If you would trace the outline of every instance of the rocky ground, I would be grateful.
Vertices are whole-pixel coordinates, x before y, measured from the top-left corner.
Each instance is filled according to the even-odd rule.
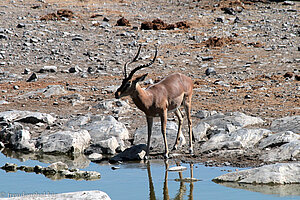
[[[121,84],[123,64],[134,56],[139,44],[143,44],[140,63],[146,63],[154,55],[154,45],[158,45],[158,59],[152,67],[144,70],[149,73],[148,78],[142,85],[146,86],[174,72],[180,72],[194,79],[194,89],[192,113],[194,126],[198,125],[213,112],[224,113],[239,111],[250,116],[260,117],[263,121],[244,126],[224,127],[210,130],[233,132],[238,128],[265,128],[277,133],[288,130],[276,130],[271,125],[277,118],[300,116],[300,41],[299,2],[240,1],[236,0],[220,1],[137,1],[45,0],[2,0],[0,4],[0,89],[1,95],[0,108],[1,112],[11,110],[31,111],[49,114],[57,119],[53,124],[43,121],[37,125],[25,121],[25,129],[30,131],[31,138],[52,134],[66,127],[79,126],[67,124],[81,117],[86,118],[94,123],[97,115],[112,115],[126,126],[129,132],[122,147],[127,147],[134,143],[135,131],[146,124],[144,114],[138,110],[128,97],[124,101],[112,101],[114,97],[113,92]],[[227,163],[241,166],[258,165],[267,161],[262,159],[260,151],[236,151],[231,156],[216,155],[203,150],[202,144],[211,138],[200,138],[195,144],[196,152],[194,156],[185,155],[185,150],[177,152],[182,160],[202,161],[209,163]],[[173,29],[171,30],[141,30],[142,24],[147,20],[149,24],[157,18],[164,20],[154,29]],[[300,118],[294,118],[294,141],[300,131],[297,127]],[[233,149],[246,148],[241,144],[230,144]],[[175,29],[176,22],[184,22],[185,26]],[[154,149],[152,158],[161,158]],[[285,160],[297,160],[297,152],[293,157]],[[260,139],[265,138],[268,133],[262,133]],[[280,147],[288,142],[279,143],[275,147]],[[175,121],[174,115],[170,114],[170,120]],[[31,148],[41,148],[36,143]],[[123,16],[126,20],[118,22]],[[3,123],[2,129],[8,124]],[[185,121],[184,128],[188,128]],[[225,141],[233,139],[229,137]]]

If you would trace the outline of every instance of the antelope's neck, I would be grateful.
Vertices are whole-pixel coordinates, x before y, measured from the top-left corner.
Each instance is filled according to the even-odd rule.
[[[145,90],[137,83],[136,85],[136,89],[132,95],[131,96],[132,99],[136,106],[141,110],[147,114],[149,110],[149,108],[152,104],[152,96],[149,92]]]

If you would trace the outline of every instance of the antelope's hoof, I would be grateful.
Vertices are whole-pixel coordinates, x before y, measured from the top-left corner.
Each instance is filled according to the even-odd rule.
[[[164,154],[164,159],[169,159],[169,155],[168,154]]]
[[[194,153],[193,149],[189,149],[189,154],[194,154]]]
[[[177,145],[174,145],[172,149],[173,150],[177,150],[178,149]]]

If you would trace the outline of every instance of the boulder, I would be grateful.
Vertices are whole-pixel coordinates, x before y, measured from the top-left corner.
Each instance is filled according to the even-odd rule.
[[[34,172],[37,174],[42,174],[48,178],[52,179],[53,180],[65,179],[66,178],[80,180],[91,180],[100,179],[101,175],[99,172],[93,171],[82,171],[78,169],[69,169],[67,165],[61,162],[57,162],[52,164],[47,167],[44,167],[37,165],[33,167],[31,166],[19,166],[19,167],[15,164],[11,163],[7,163],[3,166],[0,168],[8,172],[17,172],[17,170],[19,170],[27,172]]]
[[[117,149],[119,145],[117,140],[113,135],[112,137],[106,140],[99,141],[99,145],[102,149],[103,153],[108,154],[112,154],[112,155],[116,153],[116,149]]]
[[[82,153],[90,144],[91,137],[90,136],[87,130],[81,130],[79,131],[61,131],[45,136],[41,136],[41,137],[37,139],[37,146],[38,150],[43,152],[46,153],[72,153],[70,154]]]
[[[66,170],[68,169],[68,165],[64,163],[59,161],[59,162],[52,163],[52,164],[48,166],[48,168],[53,169],[57,171]]]
[[[16,170],[20,170],[26,172],[34,172],[35,171],[35,167],[27,166],[20,166],[16,168],[18,169]]]
[[[52,73],[57,72],[57,66],[43,66],[39,71],[39,73],[52,72]]]
[[[31,135],[29,131],[24,129],[21,123],[16,122],[14,123],[10,123],[0,131],[0,141],[1,141],[7,146],[15,150],[35,151],[36,150],[35,146],[35,142],[32,140],[31,139]]]
[[[31,139],[31,135],[29,131],[27,130],[22,129],[11,135],[9,143],[11,147],[15,150],[36,151],[34,150],[36,150],[35,146],[35,144]]]
[[[274,120],[271,124],[270,129],[271,130],[275,132],[290,131],[294,132],[295,133],[300,133],[300,115],[295,115],[297,116],[289,116],[282,118]]]
[[[193,133],[195,141],[196,142],[203,141],[203,140],[205,141],[204,137],[205,138],[207,134],[208,129],[209,131],[211,127],[209,124],[208,124],[204,122],[201,122],[197,124],[198,125],[193,126]]]
[[[164,150],[164,143],[163,136],[161,130],[161,124],[160,122],[158,123],[154,123],[151,137],[150,148]],[[171,149],[175,143],[176,137],[177,137],[178,127],[177,123],[176,123],[172,121],[168,121],[167,123],[166,130],[167,140],[169,148]],[[144,126],[139,128],[135,131],[134,138],[134,144],[147,144],[148,137],[147,126]],[[185,144],[186,142],[185,138],[182,133],[180,136],[180,140],[179,147]]]
[[[4,170],[7,172],[16,172],[17,170],[17,164],[11,163],[6,163],[5,165],[0,168]]]
[[[47,98],[51,98],[49,97],[53,96],[67,94],[67,92],[64,88],[63,86],[59,85],[51,85],[47,86],[44,90],[43,88],[42,94]]]
[[[90,200],[96,200],[94,199],[101,200],[111,200],[111,198],[105,193],[101,191],[96,190],[94,191],[82,191],[76,192],[64,193],[56,194],[48,193],[44,195],[38,195],[38,197],[33,199],[36,199],[51,200],[56,199],[63,199]],[[29,196],[23,195],[21,197],[3,198],[3,200],[32,200],[33,198],[32,195],[27,195]]]
[[[69,120],[66,124],[67,127],[72,129],[77,128],[81,128],[81,126],[86,124],[90,122],[91,118],[91,115],[87,114],[89,115],[77,116],[74,118]]]
[[[135,145],[118,154],[110,159],[110,162],[114,163],[120,161],[136,161],[143,160],[146,154],[147,146],[146,144],[138,144],[140,145]]]
[[[70,156],[71,155],[63,154],[50,154],[42,153],[38,151],[34,152],[28,152],[24,153],[23,151],[12,151],[7,148],[5,149],[4,149],[2,153],[6,156],[8,157],[17,159],[23,162],[30,160],[36,160],[43,163],[49,163],[62,162],[68,165],[69,168],[81,168],[79,169],[87,168],[90,164],[91,161],[83,154],[74,154]]]
[[[35,124],[40,122],[49,124],[53,124],[56,119],[57,118],[55,118],[49,114],[44,113],[27,111],[12,110],[10,111],[1,112],[0,115],[0,121],[3,121],[8,123],[11,122],[19,122],[30,123]]]
[[[11,139],[12,135],[13,135],[17,132],[21,130],[23,130],[23,125],[17,122],[13,122],[15,123],[8,123],[6,127],[5,125],[2,130],[0,132],[0,141],[1,141],[5,144],[10,144]]]
[[[195,117],[202,119],[209,117],[218,113],[215,111],[210,111],[202,110],[198,110],[200,111],[196,111],[198,112],[192,116]]]
[[[88,158],[93,162],[98,162],[102,160],[103,156],[102,154],[97,153],[93,153],[89,155]]]
[[[215,126],[219,129],[224,129],[230,131],[228,128],[233,126],[238,128],[242,128],[247,126],[252,125],[260,124],[264,122],[261,118],[257,117],[253,117],[239,112],[235,112],[231,113],[221,114],[222,113],[215,114],[202,120],[202,122],[204,122],[210,125],[211,126]]]
[[[300,184],[300,163],[276,163],[278,164],[266,165],[261,167],[245,170],[240,171],[238,172],[234,172],[222,175],[213,179],[213,181],[218,182],[234,182],[252,184]]]
[[[118,114],[125,113],[129,111],[130,111],[130,106],[124,101],[118,99],[114,99],[110,100],[104,100],[99,103],[93,107],[104,110],[111,111],[114,113]]]
[[[261,159],[265,161],[271,162],[280,161],[287,161],[300,160],[300,140],[296,140],[283,145],[278,148],[271,149],[271,150],[266,153],[261,155]]]
[[[231,133],[220,133],[213,136],[206,142],[202,145],[200,151],[203,152],[213,151],[217,150],[226,149],[230,150],[243,148],[244,149],[253,148],[259,141],[265,137],[270,134],[271,131],[264,129],[249,129],[243,128]]]
[[[46,98],[51,98],[49,97],[55,96],[64,95],[68,93],[63,86],[59,85],[50,85],[45,88],[41,89],[40,89],[23,94],[16,97],[14,98],[21,99],[25,99],[29,97],[31,97],[37,95],[42,95]]]
[[[110,139],[112,136],[116,138],[120,146],[123,145],[123,140],[125,140],[129,138],[129,133],[125,125],[120,122],[117,121],[114,117],[110,116],[98,116],[98,119],[94,117],[91,120],[91,122],[81,126],[81,128],[86,130],[89,131],[92,141],[93,144],[96,144],[104,140]]]
[[[119,146],[119,144],[117,140],[113,135],[111,138],[104,140],[99,141],[95,143],[91,144],[89,148],[87,148],[85,152],[88,154],[95,153],[109,154],[114,155],[116,152],[116,150]]]
[[[277,147],[290,142],[300,140],[300,135],[294,133],[290,131],[284,131],[286,132],[282,132],[274,134],[271,135],[266,138],[262,139],[259,144],[258,147],[262,149],[269,148]],[[300,149],[300,146],[299,147]]]

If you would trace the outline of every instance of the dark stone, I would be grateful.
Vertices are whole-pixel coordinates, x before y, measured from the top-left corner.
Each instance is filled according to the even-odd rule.
[[[147,146],[146,144],[138,144],[140,145],[136,145],[130,148],[128,148],[124,151],[111,158],[109,161],[111,163],[115,163],[121,161],[132,161],[143,160],[144,158],[144,156],[142,156],[141,152],[144,151],[146,152]]]
[[[25,24],[19,23],[17,26],[17,28],[24,28],[25,26]]]
[[[0,39],[8,39],[8,37],[4,34],[0,34]]]
[[[17,170],[17,165],[12,163],[6,163],[5,165],[0,168],[4,170],[7,172],[16,172]]]
[[[31,76],[30,76],[26,82],[33,82],[38,80],[38,78],[36,74],[36,73],[33,72]]]
[[[144,21],[146,22],[142,22],[141,26],[141,30],[152,30],[153,28],[153,23],[148,21]]]
[[[118,20],[116,25],[119,26],[131,26],[129,21],[123,17]]]
[[[286,72],[284,75],[285,78],[292,78],[294,74],[291,72]]]
[[[249,95],[245,95],[245,97],[243,98],[247,99],[251,99],[251,96]]]
[[[216,75],[216,72],[214,68],[210,67],[206,69],[205,73],[207,76],[212,75]]]
[[[206,57],[202,57],[202,61],[209,61],[213,60],[213,57],[212,56],[208,56]]]
[[[235,15],[236,13],[233,8],[230,8],[226,7],[224,8],[223,9],[225,14]]]
[[[234,23],[240,23],[241,21],[239,17],[236,17],[234,21]]]
[[[82,41],[84,40],[80,37],[76,37],[72,38],[72,41]]]

